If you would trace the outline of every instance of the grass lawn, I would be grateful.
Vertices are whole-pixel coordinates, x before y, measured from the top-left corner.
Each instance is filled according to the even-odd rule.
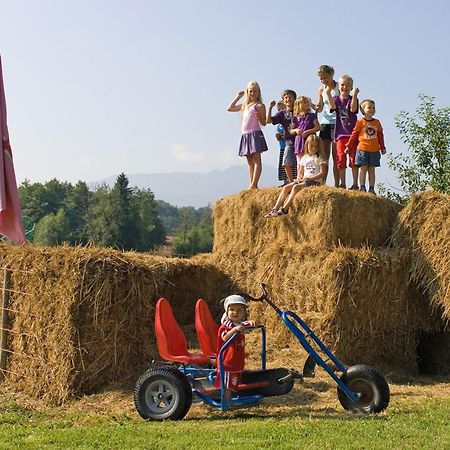
[[[221,413],[196,404],[184,420],[177,422],[144,422],[134,411],[131,395],[127,393],[108,393],[87,397],[64,407],[48,407],[32,404],[5,396],[0,397],[0,449],[44,449],[49,448],[122,449],[126,448],[147,449],[219,449],[223,448],[254,449],[350,449],[416,449],[450,449],[450,385],[446,383],[421,383],[402,385],[391,385],[391,403],[387,411],[377,416],[358,416],[344,411],[337,401],[334,387],[324,379],[317,379],[305,385],[296,386],[294,391],[286,396],[266,400],[261,406]]]

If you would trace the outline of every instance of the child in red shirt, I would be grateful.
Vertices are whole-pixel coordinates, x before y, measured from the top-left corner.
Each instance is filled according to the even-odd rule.
[[[247,301],[240,295],[235,294],[229,296],[225,299],[224,306],[225,312],[222,318],[222,324],[218,331],[217,355],[226,341],[237,333],[241,333],[225,351],[223,357],[224,381],[226,390],[225,395],[228,402],[230,400],[233,392],[237,391],[237,387],[240,381],[245,362],[245,339],[244,332],[246,328],[255,327],[255,321],[246,321],[247,313]],[[220,387],[220,364],[218,360],[218,364],[215,383],[216,387]]]

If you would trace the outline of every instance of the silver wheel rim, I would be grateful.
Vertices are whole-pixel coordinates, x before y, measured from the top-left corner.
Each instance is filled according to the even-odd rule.
[[[160,379],[149,383],[145,392],[145,400],[151,413],[156,414],[165,414],[175,407],[178,401],[178,396],[177,391],[173,384],[165,380]]]
[[[377,397],[377,392],[372,383],[364,379],[355,379],[350,382],[348,386],[353,392],[356,392],[360,394],[360,398],[358,400],[355,404],[358,408],[367,409],[373,404]]]

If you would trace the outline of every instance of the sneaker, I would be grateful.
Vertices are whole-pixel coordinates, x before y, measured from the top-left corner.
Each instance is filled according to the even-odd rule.
[[[376,195],[375,191],[373,187],[370,187],[368,192],[374,195]]]
[[[276,216],[280,216],[287,215],[288,214],[288,210],[284,209],[285,208],[281,208],[276,211],[275,210],[275,214]]]
[[[364,186],[360,186],[359,190],[362,192],[366,192],[366,187]]]
[[[277,210],[274,209],[270,210],[267,214],[266,213],[264,217],[266,218],[271,217],[275,217],[279,214],[277,214]]]
[[[341,189],[346,189],[346,185],[344,184],[340,184],[339,187]]]
[[[358,185],[353,185],[348,189],[351,190],[359,190],[359,189]]]

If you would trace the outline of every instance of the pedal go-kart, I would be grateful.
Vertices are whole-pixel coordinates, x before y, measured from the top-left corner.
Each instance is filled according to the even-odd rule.
[[[202,353],[193,354],[188,351],[185,335],[176,321],[168,301],[162,298],[157,302],[155,318],[155,333],[159,352],[162,358],[171,364],[147,370],[137,381],[134,392],[135,407],[142,418],[146,420],[180,420],[188,413],[193,401],[203,402],[214,409],[227,410],[231,408],[252,406],[259,403],[264,397],[284,395],[291,391],[295,379],[314,377],[316,365],[322,367],[337,384],[337,397],[345,410],[362,413],[379,413],[388,407],[390,396],[389,386],[382,374],[372,367],[365,365],[357,365],[346,368],[312,331],[298,315],[291,311],[279,309],[269,298],[265,285],[261,283],[262,293],[258,298],[247,296],[248,300],[268,303],[280,317],[283,322],[296,337],[308,354],[302,372],[285,368],[266,369],[266,332],[263,326],[255,327],[261,330],[261,368],[257,370],[245,370],[238,388],[238,395],[227,401],[224,388],[216,388],[214,384],[216,375],[214,360],[222,363],[224,351],[238,335],[237,333],[225,343],[218,355],[215,355],[218,326],[212,317],[206,303],[200,299],[196,305],[195,325]],[[221,387],[224,385],[224,372],[220,370]]]

